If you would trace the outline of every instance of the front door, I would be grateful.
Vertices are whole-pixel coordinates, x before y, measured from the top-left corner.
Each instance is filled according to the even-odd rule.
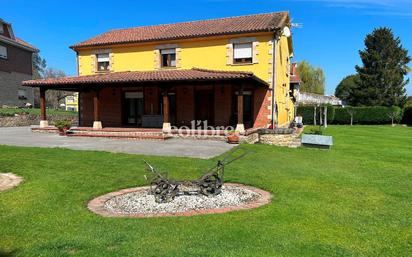
[[[133,127],[141,127],[142,125],[142,118],[144,107],[143,96],[143,92],[125,92],[124,99],[125,107],[125,114],[124,121],[125,125]]]
[[[207,120],[207,125],[209,126],[213,126],[214,124],[214,91],[212,90],[197,90],[195,93],[195,118],[198,122],[198,120],[203,121]]]

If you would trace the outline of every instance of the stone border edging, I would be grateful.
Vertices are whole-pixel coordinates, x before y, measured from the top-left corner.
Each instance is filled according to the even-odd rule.
[[[227,185],[241,187],[252,191],[259,194],[261,197],[254,201],[249,203],[238,206],[231,206],[222,208],[202,210],[193,210],[185,212],[165,213],[134,213],[130,214],[122,213],[114,213],[107,210],[104,205],[108,200],[114,197],[119,196],[124,194],[136,192],[148,189],[150,186],[139,187],[124,189],[114,192],[109,193],[95,198],[88,203],[88,209],[92,212],[96,214],[100,215],[104,217],[123,217],[138,218],[161,217],[169,217],[184,216],[186,217],[198,215],[225,213],[234,211],[252,209],[260,207],[267,204],[271,202],[272,195],[268,192],[258,188],[241,184],[235,183],[224,183]]]
[[[6,178],[4,179],[6,180],[1,183],[0,184],[0,192],[3,191],[5,191],[14,187],[18,186],[23,180],[23,178],[16,175],[12,173],[0,173],[0,177]]]

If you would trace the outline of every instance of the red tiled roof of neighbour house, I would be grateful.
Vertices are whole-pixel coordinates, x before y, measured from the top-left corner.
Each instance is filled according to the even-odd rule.
[[[112,30],[71,46],[72,50],[85,47],[144,42],[155,41],[205,37],[232,34],[237,34],[258,32],[273,31],[286,25],[288,18],[288,12],[274,12],[272,13],[258,14],[225,18],[205,20],[158,25],[137,27],[125,29],[118,29]]]
[[[15,41],[20,44],[33,49],[37,51],[38,51],[38,49],[32,45],[19,38],[15,37]]]
[[[290,79],[290,83],[301,83],[301,80],[297,70],[297,63],[292,63],[291,66],[290,75],[291,75]]]
[[[8,44],[14,45],[14,46],[22,48],[28,50],[32,52],[38,52],[39,50],[33,46],[19,38],[15,37],[16,38],[11,38],[0,35],[0,41],[5,43]]]
[[[23,81],[23,86],[38,87],[47,86],[45,87],[76,85],[99,84],[128,83],[168,82],[181,81],[205,81],[228,80],[248,79],[253,80],[262,85],[267,87],[267,83],[252,74],[254,73],[247,72],[217,71],[194,68],[187,70],[172,70],[150,71],[140,71],[118,72],[93,75],[89,75],[74,77],[70,77],[54,78],[33,80]]]

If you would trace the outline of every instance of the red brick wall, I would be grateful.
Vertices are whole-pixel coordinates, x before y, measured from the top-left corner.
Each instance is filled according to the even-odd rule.
[[[255,128],[262,127],[266,127],[270,123],[270,119],[268,117],[271,113],[271,112],[268,108],[271,104],[271,103],[268,99],[271,93],[268,89],[261,87],[255,89],[254,96],[254,109],[253,107],[254,115],[254,123],[253,127]]]

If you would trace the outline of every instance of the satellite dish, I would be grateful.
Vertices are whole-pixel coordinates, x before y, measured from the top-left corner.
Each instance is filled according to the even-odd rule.
[[[283,29],[283,34],[282,32],[283,36],[284,36],[288,38],[291,36],[291,31],[289,27],[285,26]]]

